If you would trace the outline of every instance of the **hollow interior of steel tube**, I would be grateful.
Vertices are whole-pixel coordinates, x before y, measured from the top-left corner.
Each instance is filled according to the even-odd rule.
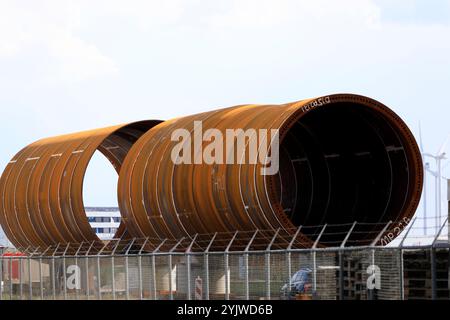
[[[107,158],[97,150],[89,163],[85,176],[83,186],[83,195],[84,209],[89,223],[92,229],[101,240],[108,240],[113,238],[120,224],[121,220],[116,193],[117,187],[117,174],[113,167]]]
[[[354,221],[361,223],[352,236],[353,240],[373,239],[387,221],[397,219],[406,205],[409,183],[407,155],[398,128],[380,112],[365,106],[352,103],[335,103],[325,107],[314,109],[299,119],[289,130],[280,145],[280,169],[277,176],[274,180],[279,201],[283,208],[284,212],[295,226],[344,225],[336,230],[327,230],[328,236],[321,237],[321,242],[334,241],[338,242],[344,239],[347,232]],[[317,235],[321,227],[304,229],[303,233]]]
[[[103,141],[94,155],[90,162],[85,176],[83,188],[83,200],[85,203],[85,211],[89,222],[93,230],[101,240],[107,240],[124,236],[125,229],[122,224],[120,213],[118,206],[117,191],[118,174],[122,164],[126,156],[133,145],[141,136],[160,121],[155,120],[153,121],[144,121],[131,124],[120,129],[112,134]],[[91,170],[95,173],[90,175]],[[114,168],[115,174],[111,168]],[[99,172],[103,172],[100,176]]]

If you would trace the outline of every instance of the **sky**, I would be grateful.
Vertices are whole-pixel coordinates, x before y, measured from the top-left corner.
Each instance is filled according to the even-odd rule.
[[[22,146],[44,137],[144,119],[165,119],[244,103],[284,103],[328,94],[346,92],[367,95],[389,106],[402,117],[417,136],[420,120],[425,150],[435,154],[450,131],[450,0],[396,0],[316,0],[312,1],[276,0],[141,0],[115,1],[91,0],[69,1],[65,0],[13,1],[0,0],[0,171]],[[85,187],[85,206],[116,205],[116,176],[111,166],[100,156],[95,156],[87,173]],[[450,165],[443,173],[450,177]]]

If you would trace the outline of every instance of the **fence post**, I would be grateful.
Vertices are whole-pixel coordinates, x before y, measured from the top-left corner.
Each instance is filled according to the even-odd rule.
[[[187,300],[192,300],[191,293],[191,257],[190,253],[186,253],[187,273]]]
[[[0,257],[0,301],[3,300],[3,276],[4,264],[3,251],[2,254]]]
[[[1,252],[0,261],[0,301],[3,300],[3,265],[4,261],[3,256],[3,252]]]
[[[115,253],[120,243],[121,239],[118,239],[111,253],[111,272],[112,288],[112,292],[113,300],[116,300],[115,280]]]
[[[60,244],[61,243],[58,243],[55,248],[51,256],[52,270],[52,296],[53,300],[56,300],[56,273],[55,260],[55,256],[59,248]]]
[[[55,258],[53,255],[51,259],[52,265],[52,292],[53,300],[56,300],[56,276],[55,271],[56,273],[55,262]]]
[[[210,293],[209,278],[209,251],[217,235],[217,231],[213,236],[209,242],[207,247],[205,251],[204,250],[204,255],[205,275],[205,299],[208,300],[209,300]]]
[[[18,275],[19,273],[19,278],[20,296],[20,300],[23,300],[23,283],[22,270],[23,264],[22,259],[23,261],[22,257],[19,257],[19,270]]]
[[[156,260],[155,255],[153,252],[151,257],[152,261],[152,283],[153,299],[156,300],[157,298],[157,294],[156,277]]]
[[[100,258],[103,251],[107,246],[107,243],[105,243],[100,249],[97,254],[96,257],[97,257],[96,261],[97,259],[97,295],[99,300],[102,300],[101,285],[101,267]]]
[[[39,260],[39,272],[40,288],[40,295],[42,301],[44,299],[43,292],[43,285],[42,268],[42,258],[40,255]]]
[[[345,237],[341,243],[340,246],[340,248],[344,248],[351,234],[357,223],[356,221],[355,221],[350,228]]]
[[[292,284],[291,274],[292,274],[291,257],[291,251],[287,251],[286,256],[287,254],[287,260],[286,258],[287,264],[288,280],[289,288],[289,292],[290,292]]]
[[[169,254],[169,264],[168,262],[169,268],[169,292],[170,300],[172,300],[174,299],[173,295],[173,291],[172,280],[173,282],[172,273],[172,254],[177,247],[184,241],[185,237],[183,237],[170,249]]]
[[[312,252],[313,272],[313,297],[317,296],[316,295],[317,287],[317,280],[316,263],[316,251],[314,248]]]
[[[141,246],[141,248],[138,253],[138,268],[139,286],[139,296],[140,300],[143,300],[143,290],[142,271],[142,253],[145,246],[148,241],[148,237],[147,237],[144,242]]]
[[[86,279],[86,293],[87,299],[88,301],[90,296],[89,279],[89,259],[86,255],[85,257],[85,261]]]
[[[401,299],[403,300],[405,299],[404,280],[404,259],[403,255],[404,249],[403,251],[404,246],[404,242],[406,239],[416,220],[416,218],[414,218],[414,219],[409,227],[406,231],[399,244],[399,248],[400,252],[399,251],[400,259],[400,283],[401,289],[400,287],[401,293]]]
[[[357,223],[356,221],[355,221],[347,233],[341,244],[339,249],[338,250],[339,270],[339,299],[342,300],[344,299],[344,274],[343,269],[344,265],[343,256],[343,252],[342,252],[351,234]]]
[[[139,281],[138,285],[139,293],[139,300],[143,300],[143,292],[142,275],[142,257],[139,253],[138,258],[138,277]]]
[[[373,247],[370,252],[371,254],[371,265],[374,266],[375,266],[375,248]],[[369,294],[368,296],[369,300],[374,300],[375,298],[375,293],[376,288],[372,288],[374,289],[369,290]]]
[[[19,273],[20,293],[20,300],[23,300],[23,279],[24,275],[23,264],[23,260],[24,260],[26,256],[20,256],[18,257],[19,261],[19,270],[18,275]],[[21,251],[24,253],[28,253],[30,246],[28,246],[25,250]]]
[[[63,292],[64,300],[67,300],[67,296],[66,275],[66,260],[64,255],[63,257]]]
[[[32,277],[31,268],[32,258],[38,251],[40,247],[39,246],[29,255],[28,262],[28,276],[29,282],[28,280],[29,290],[29,299],[31,300],[33,299],[32,284]]]
[[[79,246],[76,252],[75,253],[74,260],[75,258],[75,264],[77,268],[81,270],[81,268],[79,268],[78,258],[81,248],[82,250],[83,244],[84,242],[82,241]],[[75,287],[75,292],[76,300],[80,299],[79,298],[79,291],[81,288],[81,278],[80,281],[80,289],[76,288]]]
[[[289,295],[291,290],[292,284],[292,271],[291,254],[291,250],[299,233],[302,228],[301,224],[297,229],[296,232],[290,242],[287,249],[287,265],[288,275],[289,291]]]
[[[172,277],[172,253],[169,253],[168,258],[168,270],[169,288],[169,296],[170,300],[173,300],[173,294]]]
[[[224,260],[225,278],[225,300],[229,300],[230,296],[229,279],[228,268],[229,270],[229,254],[230,253],[226,252],[224,254]]]
[[[265,257],[265,269],[266,287],[266,298],[270,300],[270,296],[271,296],[270,292],[271,290],[270,277],[271,273],[270,266],[270,252],[266,252]]]
[[[79,289],[76,285],[75,287],[75,299],[78,300],[79,300]],[[75,265],[77,269],[77,273],[80,268],[79,269],[78,258],[76,254],[74,258],[75,262]],[[81,278],[79,283],[77,279],[77,284],[80,283],[80,289],[81,287]]]
[[[403,249],[401,246],[399,249],[399,265],[400,283],[400,299],[403,300],[405,299],[404,292],[404,273],[403,254]]]
[[[100,260],[100,255],[97,255],[97,260],[96,258],[97,266],[97,297],[100,301],[102,299],[101,288],[101,277]]]
[[[436,255],[435,248],[433,247],[430,248],[431,269],[431,282],[432,300],[436,300],[437,298],[437,290],[436,264]]]
[[[270,300],[271,294],[271,276],[270,259],[271,257],[270,252],[271,248],[275,241],[279,233],[280,229],[279,227],[276,231],[269,244],[266,248],[265,258],[266,278],[266,298]]]
[[[112,294],[113,300],[116,300],[116,296],[115,279],[115,257],[113,253],[111,256],[111,278],[112,284],[111,282]]]
[[[9,272],[10,288],[10,300],[14,299],[13,298],[13,290],[12,273],[12,255],[9,260]]]
[[[437,299],[437,275],[436,256],[436,252],[435,245],[442,231],[446,225],[448,220],[448,216],[442,225],[441,225],[439,230],[437,234],[434,238],[432,243],[430,247],[431,262],[432,288],[432,299],[435,300]]]
[[[249,263],[248,258],[249,260],[249,256],[248,252],[246,252],[243,257],[244,259],[245,275],[244,273],[245,279],[244,278],[245,284],[245,299],[248,300],[249,300],[250,293],[249,283]]]
[[[249,300],[249,264],[248,260],[249,256],[249,251],[252,244],[258,232],[258,230],[256,230],[253,235],[246,247],[245,250],[244,257],[243,255],[244,260],[245,272],[245,294],[246,300]]]
[[[157,298],[157,294],[156,296],[157,291],[156,278],[156,254],[159,250],[164,244],[167,240],[168,239],[164,239],[156,248],[152,253],[152,277],[153,285],[152,283],[153,293],[153,299],[156,300]]]
[[[94,245],[95,243],[95,241],[93,241],[88,248],[85,254],[85,260],[86,278],[86,291],[87,299],[89,300],[90,295],[90,291],[89,284],[90,284],[89,279],[89,260],[88,256],[90,251]]]
[[[344,269],[344,264],[343,257],[342,248],[339,248],[338,251],[339,269],[339,300],[344,300],[344,272],[343,267]]]
[[[32,280],[31,265],[31,261],[32,263],[31,257],[27,259],[28,261],[28,277],[29,293],[29,299],[31,300],[33,299],[32,290]]]
[[[64,300],[67,300],[67,287],[66,270],[66,255],[68,248],[69,250],[70,243],[68,243],[63,253],[63,269],[64,293]]]
[[[327,224],[324,224],[322,229],[321,230],[312,247],[313,263],[313,296],[316,296],[317,286],[317,276],[316,249],[321,238],[327,226]]]
[[[186,255],[187,271],[187,290],[188,292],[187,299],[190,300],[192,299],[191,294],[191,253],[192,247],[195,242],[196,238],[197,238],[198,234],[195,234],[189,246],[186,251]]]
[[[125,275],[126,293],[126,300],[129,300],[130,296],[129,279],[129,258],[128,260],[129,253],[136,239],[134,238],[133,238],[127,249],[125,253]]]
[[[208,300],[209,300],[209,255],[206,251],[204,254],[205,276],[205,299]]]
[[[225,277],[225,300],[229,300],[230,296],[230,286],[229,271],[228,273],[229,267],[229,251],[231,247],[233,242],[237,236],[238,235],[238,231],[236,231],[228,244],[226,249],[224,253],[224,257]]]

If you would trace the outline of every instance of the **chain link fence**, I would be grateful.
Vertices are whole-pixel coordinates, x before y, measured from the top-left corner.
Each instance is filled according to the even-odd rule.
[[[298,250],[278,250],[262,252],[154,253],[101,256],[51,256],[33,257],[12,253],[0,257],[1,292],[0,299],[57,299],[187,299],[192,300],[215,299],[248,300],[281,299],[354,299],[358,300],[375,299],[449,299],[449,247],[408,249],[375,247],[371,248],[349,248]]]
[[[362,224],[361,230],[356,223],[345,225],[306,227],[301,231],[309,236],[307,242],[299,236],[301,227],[294,232],[284,233],[280,230],[245,232],[230,234],[197,235],[192,238],[172,239],[138,239],[59,245],[47,248],[28,248],[6,249],[0,253],[0,300],[41,300],[50,299],[117,300],[124,299],[167,300],[176,299],[199,300],[219,299],[232,300],[273,300],[278,299],[299,300],[324,299],[328,300],[407,299],[449,299],[449,262],[450,258],[448,237],[445,241],[438,237],[445,232],[446,221],[428,245],[405,245],[406,236],[411,230],[414,223],[396,239],[398,243],[392,246],[384,246],[383,241],[388,225],[372,228],[378,235],[372,242],[361,243],[361,237],[351,238],[359,232],[366,232],[367,224]]]

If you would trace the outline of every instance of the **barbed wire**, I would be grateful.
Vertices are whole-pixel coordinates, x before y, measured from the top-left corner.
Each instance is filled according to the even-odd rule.
[[[211,252],[258,251],[296,249],[370,246],[385,245],[395,239],[402,244],[406,237],[411,238],[419,237],[410,231],[424,228],[415,224],[418,218],[414,218],[399,232],[394,237],[386,238],[395,226],[393,222],[360,222],[306,226],[289,229],[248,230],[230,232],[218,232],[211,234],[205,234],[187,235],[178,239],[165,239],[153,237],[125,239],[95,240],[78,243],[61,243],[43,247],[12,248],[6,251],[19,253],[28,256],[102,256],[132,254],[162,253]],[[446,219],[439,229],[439,233],[430,236],[436,238],[441,235],[443,230],[447,230]],[[427,229],[437,229],[428,225]]]

